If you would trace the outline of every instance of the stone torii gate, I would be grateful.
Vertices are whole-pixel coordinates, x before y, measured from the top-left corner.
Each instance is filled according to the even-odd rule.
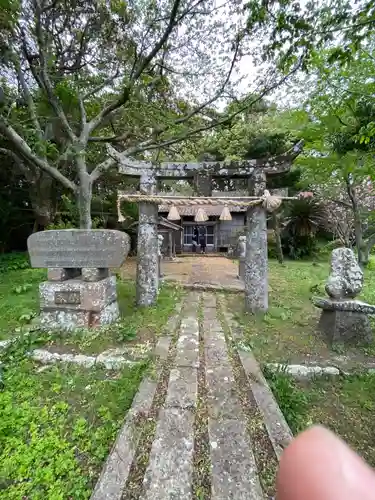
[[[120,173],[141,179],[138,196],[139,208],[138,242],[137,253],[137,305],[142,306],[150,306],[156,303],[159,283],[158,258],[158,237],[157,233],[158,215],[158,203],[149,201],[157,195],[158,179],[193,179],[197,195],[210,197],[212,178],[225,178],[229,179],[248,178],[249,195],[254,198],[262,197],[266,188],[266,176],[281,174],[289,171],[292,163],[302,149],[302,141],[294,145],[292,149],[281,155],[267,160],[254,159],[241,161],[184,163],[178,162],[164,162],[160,163],[134,160],[109,147],[110,156],[117,162]],[[252,312],[268,310],[268,289],[267,222],[266,209],[260,204],[250,204],[248,199],[243,198],[231,204],[247,206],[246,257],[244,283],[245,281],[245,299],[246,309]],[[129,200],[129,195],[119,192],[118,205],[122,197]],[[144,201],[148,195],[149,202]],[[166,202],[168,197],[163,197]],[[200,199],[196,198],[198,204]]]

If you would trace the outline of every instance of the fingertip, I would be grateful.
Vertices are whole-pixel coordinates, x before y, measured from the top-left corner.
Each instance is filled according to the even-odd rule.
[[[328,430],[322,427],[317,426],[310,428],[299,435],[285,450],[281,458],[277,480],[277,500],[355,500],[359,498],[364,500],[372,497],[372,493],[375,489],[375,476],[372,470],[347,445]]]

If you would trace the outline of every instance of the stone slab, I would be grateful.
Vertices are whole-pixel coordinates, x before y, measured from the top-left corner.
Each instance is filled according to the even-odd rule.
[[[258,363],[252,353],[239,350],[238,353],[254,398],[262,414],[267,431],[269,437],[276,455],[279,460],[284,450],[293,439],[293,435],[277,402],[264,376]]]
[[[79,269],[71,268],[67,269],[63,268],[49,268],[47,272],[47,279],[50,281],[64,281],[69,279],[73,279],[77,277],[82,273]]]
[[[109,277],[109,269],[107,268],[82,268],[81,271],[81,276],[83,281],[95,282],[103,279]]]
[[[216,309],[216,297],[214,294],[210,293],[204,293],[203,296],[203,304],[205,309],[212,309],[210,308]]]
[[[155,347],[154,354],[157,358],[163,361],[167,359],[171,342],[172,338],[173,337],[167,336],[162,336],[158,341]]]
[[[199,367],[199,327],[198,320],[194,318],[189,317],[182,320],[180,330],[180,335],[177,342],[175,363],[176,367],[186,366],[189,367]]]
[[[39,326],[43,329],[58,329],[70,331],[76,328],[87,328],[109,324],[115,321],[119,318],[119,310],[117,301],[106,306],[99,312],[56,309],[50,309],[42,310],[38,319]]]
[[[209,308],[204,310],[204,321],[209,321],[214,322],[217,318],[217,314],[216,309],[212,308]]]
[[[224,291],[228,293],[241,294],[244,292],[244,287],[243,283],[239,282],[235,285],[230,285],[202,284],[198,284],[182,282],[173,278],[166,276],[165,279],[167,281],[179,284],[182,288],[191,290],[202,291],[209,291],[213,292],[217,291],[220,292]]]
[[[127,256],[130,248],[130,238],[126,233],[115,230],[106,230],[98,229],[92,230],[70,229],[63,230],[51,230],[34,233],[28,237],[27,242],[31,265],[35,268],[111,268],[120,267],[123,263]]]
[[[228,356],[223,332],[209,332],[205,331],[205,362],[207,395],[207,408],[209,416],[215,419],[229,419],[237,416],[242,418],[242,411],[235,389],[235,382]]]
[[[149,380],[148,379],[143,380],[135,397],[131,408],[128,413],[126,420],[118,435],[115,443],[107,459],[93,493],[90,500],[120,500],[134,459],[140,434],[137,428],[137,420],[138,416],[145,416],[149,413],[156,390],[157,383]]]
[[[107,305],[117,300],[116,276],[111,276],[97,282],[87,282],[75,279],[62,282],[44,282],[39,285],[40,297],[40,306],[42,310],[49,308],[58,309],[70,309],[99,312],[104,309]]]
[[[159,420],[156,431],[155,439],[152,446],[149,465],[146,471],[144,481],[144,494],[141,498],[145,500],[192,500],[192,492],[193,457],[194,445],[194,416],[191,411],[174,408],[169,409],[162,409],[159,414]]]
[[[338,368],[331,366],[313,366],[294,364],[289,365],[280,363],[267,363],[267,367],[274,371],[282,371],[289,374],[293,377],[299,379],[314,378],[318,376],[322,376],[326,375],[331,376],[339,376],[341,372]]]
[[[218,421],[209,418],[208,423],[208,428],[210,444],[210,453],[212,466],[211,489],[211,496],[212,500],[263,500],[264,498],[261,486],[259,481],[257,469],[254,456],[252,452],[250,440],[246,428],[245,422],[234,419]]]
[[[252,392],[259,409],[261,411],[268,434],[277,458],[280,459],[283,449],[293,440],[293,435],[268,384],[256,359],[251,351],[244,351],[237,348],[238,354]],[[233,320],[233,315],[227,311],[224,314],[227,323],[235,340],[240,342],[243,336],[242,330],[236,321]]]
[[[176,407],[183,409],[191,409],[196,407],[198,386],[197,377],[197,369],[188,367],[179,367],[171,370],[165,407],[169,408]]]
[[[333,300],[326,298],[320,298],[314,297],[313,302],[315,306],[325,310],[332,311],[341,311],[356,312],[371,315],[375,315],[375,305],[368,304],[364,302],[357,300]]]
[[[370,343],[372,340],[372,329],[369,318],[366,314],[360,312],[344,311],[335,311],[323,310],[320,318],[318,327],[321,332],[330,343],[340,342],[349,343]]]

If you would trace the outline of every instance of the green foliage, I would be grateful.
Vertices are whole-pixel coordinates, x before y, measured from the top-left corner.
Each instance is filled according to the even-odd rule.
[[[198,159],[200,159],[203,151],[211,156],[213,160],[219,161],[227,159],[230,160],[266,158],[271,157],[284,152],[289,149],[293,141],[291,134],[285,131],[285,124],[280,122],[278,113],[274,111],[267,111],[266,107],[246,117],[242,116],[235,118],[231,124],[223,129],[219,129],[206,137],[200,142],[199,146],[201,150]]]
[[[98,368],[84,369],[71,366],[65,368],[61,366],[50,367],[45,371],[38,373],[37,367],[26,359],[6,367],[4,375],[4,388],[0,395],[0,491],[0,498],[17,499],[26,497],[38,499],[47,498],[59,499],[72,498],[89,498],[95,480],[126,412],[130,405],[145,368],[146,364],[139,364],[132,368],[126,368],[113,378],[107,376],[104,370]]]
[[[317,240],[316,236],[320,228],[324,227],[325,217],[325,212],[321,205],[317,201],[309,199],[301,199],[289,204],[285,210],[282,235],[282,240],[283,250],[291,259],[299,259],[309,257],[315,254],[317,247]]]
[[[27,268],[17,268],[10,270],[5,267],[0,275],[0,339],[12,337],[15,331],[23,325],[29,322],[39,307],[39,283],[46,278],[45,270],[34,269],[30,269],[27,261]],[[21,255],[21,262],[25,262],[25,256]],[[20,286],[21,292],[19,295],[16,290]]]
[[[13,287],[12,292],[13,293],[19,295],[28,291],[32,288],[32,285],[30,283],[27,283]]]
[[[357,374],[335,377],[318,377],[302,384],[309,401],[309,414],[307,420],[319,425],[323,425],[337,434],[344,440],[368,462],[370,466],[375,467],[375,450],[372,437],[373,433],[372,423],[374,418],[375,404],[375,377],[373,373],[364,373],[359,365]]]
[[[303,56],[301,66],[305,69],[310,68],[309,63],[317,52],[329,46],[330,52],[329,63],[338,62],[342,64],[350,61],[366,42],[371,41],[374,31],[374,18],[375,10],[373,2],[369,0],[362,2],[338,2],[334,0],[327,0],[323,2],[308,2],[304,4],[296,0],[281,0],[270,3],[266,0],[249,0],[246,6],[248,13],[248,30],[257,38],[266,38],[262,52],[264,58],[271,59],[276,58],[282,68],[289,68],[299,58]]]
[[[263,370],[270,387],[273,392],[282,412],[286,419],[293,433],[296,434],[307,427],[308,403],[308,399],[305,394],[297,385],[291,376],[282,371],[273,371],[264,366]]]
[[[26,269],[30,267],[29,260],[27,254],[19,253],[12,253],[8,254],[0,254],[0,274],[5,272]]]

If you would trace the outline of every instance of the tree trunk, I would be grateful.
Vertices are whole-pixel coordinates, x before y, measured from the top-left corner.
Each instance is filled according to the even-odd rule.
[[[79,221],[81,229],[91,229],[92,227],[91,211],[92,191],[92,182],[88,173],[85,171],[79,173],[79,184],[76,196],[79,210]]]
[[[363,236],[363,232],[362,221],[360,215],[357,198],[355,191],[351,183],[349,178],[347,176],[346,181],[347,192],[352,206],[354,221],[354,225],[356,244],[357,251],[358,257],[358,262],[361,267],[366,266],[368,262],[368,253],[365,249],[366,245],[364,243]],[[367,257],[365,256],[367,252]]]
[[[38,231],[41,227],[43,229],[53,221],[56,209],[54,201],[55,185],[54,179],[47,173],[30,167],[30,168],[22,170],[29,185],[29,195],[35,218],[35,226]]]
[[[276,247],[276,251],[278,262],[282,265],[284,261],[283,258],[283,253],[281,239],[281,233],[280,229],[279,220],[276,213],[273,213],[272,216],[275,238]]]

